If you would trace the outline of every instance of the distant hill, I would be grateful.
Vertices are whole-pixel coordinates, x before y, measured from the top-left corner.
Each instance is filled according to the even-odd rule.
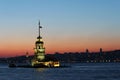
[[[67,52],[62,54],[62,53],[57,52],[54,54],[46,54],[46,57],[47,59],[58,60],[62,62],[120,62],[120,50],[115,50],[113,51],[109,51],[101,52],[103,51],[97,52],[91,52],[91,53],[87,51],[85,52]],[[33,56],[29,56],[28,59],[25,55],[23,56],[12,57],[6,58],[0,58],[0,63],[9,63],[10,62],[23,63],[27,61],[32,61],[30,60],[34,57]]]

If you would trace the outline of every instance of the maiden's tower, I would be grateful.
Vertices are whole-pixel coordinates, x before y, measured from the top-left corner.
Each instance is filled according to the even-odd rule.
[[[60,65],[59,61],[54,61],[46,59],[47,57],[45,55],[45,50],[44,43],[41,36],[41,30],[42,26],[40,24],[40,20],[38,24],[39,29],[38,32],[39,30],[38,34],[39,32],[37,39],[35,43],[34,54],[34,56],[32,60],[31,61],[31,65],[34,67],[59,67]]]

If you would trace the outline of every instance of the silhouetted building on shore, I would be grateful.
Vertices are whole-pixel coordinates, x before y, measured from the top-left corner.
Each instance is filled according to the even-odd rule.
[[[88,51],[84,52],[74,52],[76,53],[72,52],[68,52],[62,53],[57,52],[54,54],[46,54],[46,57],[49,57],[46,59],[54,60],[52,61],[56,60],[55,61],[57,60],[61,62],[120,62],[120,50],[116,50],[112,51],[102,51],[102,54],[100,50],[100,52],[89,52],[88,54]],[[17,56],[19,57],[5,58],[1,58],[0,61],[1,62],[13,61],[20,62],[21,63],[26,61],[26,56]],[[29,58],[28,56],[29,60],[33,59],[33,56],[29,56]]]

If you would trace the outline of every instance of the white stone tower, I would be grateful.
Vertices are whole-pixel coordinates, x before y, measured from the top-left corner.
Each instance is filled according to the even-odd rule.
[[[44,45],[44,43],[41,36],[40,32],[40,28],[41,30],[42,26],[40,26],[40,20],[38,24],[39,28],[39,36],[37,37],[37,41],[35,42],[35,46],[34,50],[35,54],[33,55],[35,55],[35,59],[38,61],[43,61],[45,58],[45,49],[43,45]]]
[[[46,60],[45,57],[45,52],[44,43],[42,39],[40,31],[42,27],[40,24],[40,20],[38,24],[39,28],[39,34],[37,38],[37,41],[35,42],[34,55],[33,60],[32,58],[31,65],[34,67],[59,67],[60,66],[60,62],[58,61]]]

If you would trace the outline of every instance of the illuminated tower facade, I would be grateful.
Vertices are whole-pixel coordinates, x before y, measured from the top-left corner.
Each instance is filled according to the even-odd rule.
[[[40,31],[42,27],[40,24],[40,20],[38,24],[39,28],[39,34],[37,38],[37,41],[35,42],[34,55],[34,59],[38,61],[43,61],[45,58],[45,52],[44,43],[42,39]]]
[[[45,59],[45,52],[44,43],[41,36],[41,31],[40,31],[42,27],[40,24],[40,20],[38,24],[39,28],[39,34],[37,38],[37,41],[35,42],[34,55],[33,59],[31,61],[31,65],[34,67],[59,67],[60,66],[60,62],[58,61],[49,60]]]

